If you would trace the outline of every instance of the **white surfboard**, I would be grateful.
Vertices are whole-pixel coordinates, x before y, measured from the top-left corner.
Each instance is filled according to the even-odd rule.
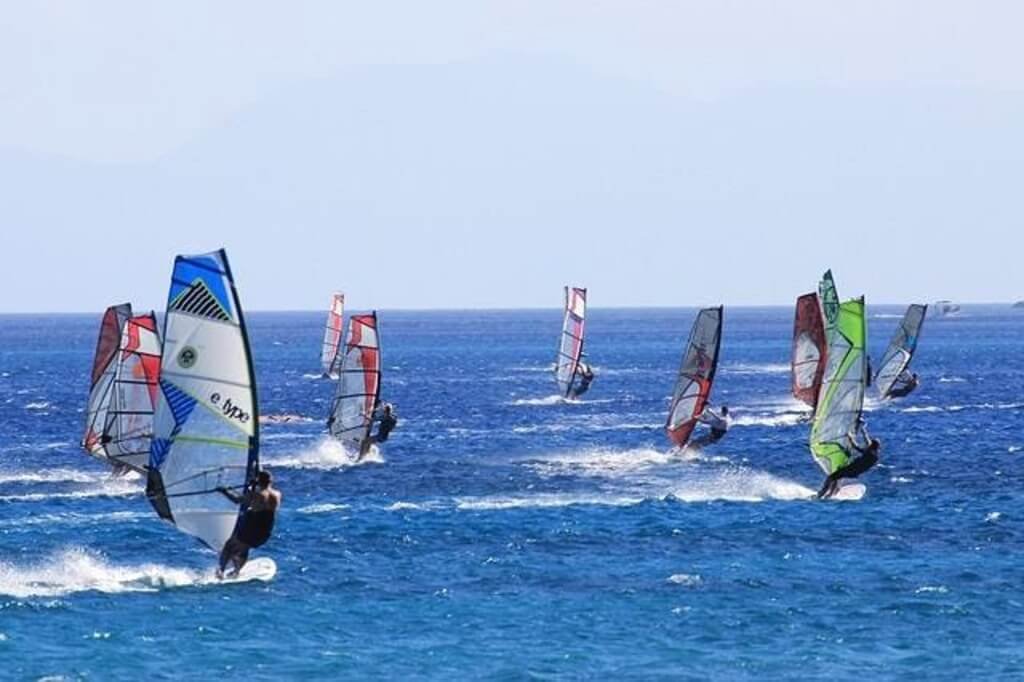
[[[271,559],[267,557],[261,557],[248,561],[237,576],[226,576],[222,582],[227,583],[240,583],[252,581],[268,582],[273,579],[277,571],[276,563]]]
[[[836,501],[858,501],[862,499],[866,493],[866,486],[861,483],[852,482],[841,484],[837,492],[828,499]]]

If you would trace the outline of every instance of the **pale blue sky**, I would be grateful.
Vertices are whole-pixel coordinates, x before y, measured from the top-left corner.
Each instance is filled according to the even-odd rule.
[[[587,285],[593,306],[789,304],[831,266],[844,295],[865,294],[874,302],[1015,300],[1024,297],[1020,273],[1024,123],[1024,5],[1013,2],[545,2],[269,3],[8,3],[0,12],[0,223],[4,256],[0,311],[92,311],[126,299],[142,307],[162,307],[173,255],[227,247],[247,309],[313,309],[326,307],[330,290],[343,289],[354,308],[558,307],[564,283]]]

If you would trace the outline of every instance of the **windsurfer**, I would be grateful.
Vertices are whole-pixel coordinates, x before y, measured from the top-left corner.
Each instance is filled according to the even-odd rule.
[[[919,379],[917,373],[911,373],[904,369],[894,382],[888,393],[888,398],[901,398],[906,396],[913,392],[919,385]]]
[[[858,423],[858,433],[863,439],[864,445],[858,444],[854,435],[847,436],[850,448],[860,453],[858,457],[828,475],[817,495],[818,499],[826,499],[834,495],[839,489],[839,480],[845,478],[856,478],[868,471],[878,463],[881,446],[881,441],[875,438],[871,438],[862,419]]]
[[[587,363],[580,361],[577,370],[580,380],[579,384],[573,389],[571,397],[576,399],[587,392],[594,377],[594,373],[592,369]]]
[[[730,426],[729,414],[729,410],[727,406],[723,405],[719,414],[714,411],[710,406],[706,407],[697,420],[709,426],[709,431],[701,437],[694,440],[690,443],[693,447],[702,448],[706,446],[717,442],[725,436]]]
[[[270,537],[273,530],[276,513],[280,506],[282,497],[280,492],[272,487],[273,480],[269,471],[259,471],[256,479],[250,486],[248,492],[243,495],[237,495],[223,486],[216,489],[234,502],[246,506],[237,523],[233,534],[225,544],[221,552],[217,577],[223,579],[225,569],[229,561],[234,566],[230,576],[236,576],[248,560],[249,551],[264,544]]]
[[[393,405],[388,402],[384,402],[378,409],[374,411],[373,418],[378,424],[377,429],[377,433],[372,435],[363,442],[362,450],[360,453],[360,459],[366,455],[373,444],[386,442],[392,430],[396,427],[398,422],[396,412]]]

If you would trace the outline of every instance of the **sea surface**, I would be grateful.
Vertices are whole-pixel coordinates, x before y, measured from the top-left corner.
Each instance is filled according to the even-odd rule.
[[[806,449],[809,428],[788,392],[792,309],[726,309],[722,356],[713,399],[734,409],[735,423],[727,438],[691,462],[672,457],[662,427],[683,343],[696,313],[694,309],[591,310],[587,350],[598,376],[583,401],[559,401],[551,369],[560,328],[560,311],[381,312],[384,398],[396,402],[401,423],[378,457],[360,465],[324,436],[323,421],[334,387],[318,376],[322,313],[251,313],[249,317],[262,415],[298,415],[302,420],[262,428],[262,464],[273,471],[285,499],[275,537],[254,556],[270,556],[279,567],[273,582],[224,585],[213,579],[214,555],[155,516],[143,495],[140,479],[116,480],[78,448],[99,315],[0,316],[0,678],[7,679],[719,679],[1020,679],[1024,668],[1024,315],[1007,307],[977,306],[956,317],[927,319],[916,364],[923,386],[903,402],[867,404],[869,429],[884,441],[882,464],[863,478],[869,490],[862,502],[811,502],[823,476]],[[877,364],[902,311],[894,307],[869,307],[870,348]]]

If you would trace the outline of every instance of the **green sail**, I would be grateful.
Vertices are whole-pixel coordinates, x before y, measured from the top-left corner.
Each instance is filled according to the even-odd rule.
[[[840,308],[838,295],[831,269],[825,272],[819,285],[819,295],[825,320],[825,324],[826,338],[829,339],[836,326]]]
[[[862,413],[866,379],[866,327],[864,298],[844,302],[838,309],[835,329],[830,338],[828,364],[820,390],[818,406],[811,432],[810,449],[816,461],[826,474],[830,474],[847,463],[850,458],[848,436],[854,433],[858,420]]]

